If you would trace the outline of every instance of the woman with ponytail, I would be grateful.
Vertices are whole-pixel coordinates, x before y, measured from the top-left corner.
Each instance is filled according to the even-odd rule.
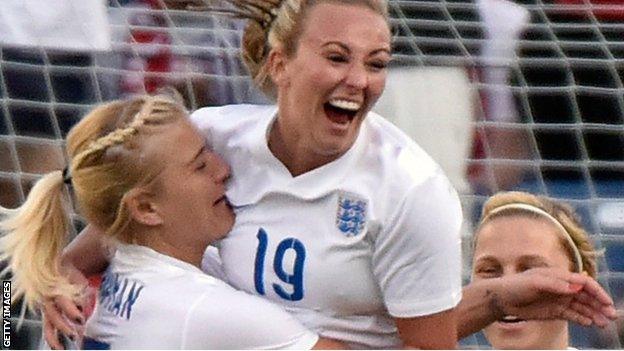
[[[67,150],[70,160],[67,170],[53,172],[38,180],[22,207],[12,210],[2,209],[0,249],[12,275],[14,301],[22,297],[29,308],[38,310],[40,301],[54,297],[79,302],[85,284],[69,281],[61,270],[60,256],[69,232],[69,188],[74,192],[79,211],[93,226],[100,228],[105,244],[115,251],[103,280],[96,309],[86,328],[82,346],[88,349],[132,348],[201,349],[293,348],[340,347],[339,343],[320,339],[280,308],[258,298],[236,290],[214,277],[202,273],[200,266],[206,246],[226,235],[234,221],[234,215],[225,195],[225,183],[230,171],[223,161],[206,147],[205,140],[187,118],[187,113],[180,104],[165,96],[144,96],[128,100],[112,102],[99,106],[74,127],[67,137]]]
[[[456,306],[462,297],[460,246],[461,207],[458,196],[437,164],[405,134],[371,110],[384,89],[387,66],[391,59],[391,34],[386,1],[381,0],[231,0],[227,7],[208,10],[225,12],[247,20],[241,51],[250,74],[259,88],[275,101],[273,106],[239,105],[204,108],[194,112],[192,119],[214,151],[225,159],[233,169],[227,195],[238,217],[232,232],[217,244],[227,281],[236,288],[281,304],[299,320],[322,335],[343,341],[356,348],[455,348],[458,336]],[[65,253],[65,263],[91,274],[105,263],[92,256],[85,258],[83,250],[75,249]],[[98,241],[98,231],[91,226],[79,238],[76,248]]]
[[[66,246],[67,237],[71,227],[69,215],[69,201],[62,171],[56,171],[46,175],[38,181],[32,189],[26,201],[20,208],[11,210],[0,207],[0,232],[9,233],[0,238],[0,259],[10,262],[1,275],[11,271],[17,271],[21,273],[14,276],[12,291],[15,298],[24,297],[24,308],[35,309],[38,304],[45,297],[58,295],[67,296],[79,301],[82,292],[80,288],[71,284],[59,271],[58,259],[62,250]]]

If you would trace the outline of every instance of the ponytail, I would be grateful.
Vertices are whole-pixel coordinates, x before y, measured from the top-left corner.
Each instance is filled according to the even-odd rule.
[[[146,137],[161,130],[166,130],[167,125],[186,117],[187,113],[183,106],[169,97],[144,95],[131,99],[111,102],[97,107],[72,128],[67,137],[67,153],[70,157],[71,182],[78,206],[86,220],[105,230],[110,237],[131,244],[134,239],[131,232],[123,230],[131,219],[125,207],[124,195],[131,189],[142,184],[147,184],[159,174],[162,168],[159,162],[142,162],[141,134]],[[44,176],[36,183],[23,205],[13,210],[0,208],[0,259],[7,261],[8,265],[0,276],[11,273],[14,286],[13,293],[15,300],[23,296],[26,307],[33,310],[46,298],[61,296],[75,300],[81,298],[82,286],[71,284],[61,271],[60,259],[62,251],[66,244],[71,226],[68,194],[65,188],[63,171],[55,171]]]
[[[14,302],[23,296],[25,306],[32,310],[45,298],[55,296],[64,296],[74,299],[79,297],[82,288],[71,284],[60,272],[60,255],[67,241],[70,228],[69,207],[62,171],[56,171],[46,175],[37,182],[30,192],[24,204],[16,209],[7,209],[0,207],[0,231],[3,235],[0,239],[0,259],[8,261],[8,266],[0,273],[3,277],[8,273],[12,273],[13,293]]]

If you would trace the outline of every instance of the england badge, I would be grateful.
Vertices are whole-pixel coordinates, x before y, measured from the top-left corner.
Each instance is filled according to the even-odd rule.
[[[339,195],[336,218],[336,226],[345,236],[350,237],[356,236],[361,233],[366,223],[367,207],[367,202],[364,200],[352,194],[343,193]]]

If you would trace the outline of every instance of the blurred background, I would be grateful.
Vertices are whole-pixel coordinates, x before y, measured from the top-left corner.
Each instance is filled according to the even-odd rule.
[[[599,282],[611,293],[620,309],[624,303],[624,0],[439,0],[389,0],[394,36],[394,55],[386,90],[375,109],[409,134],[440,163],[460,192],[467,220],[463,233],[468,256],[472,226],[486,197],[500,190],[525,190],[568,201],[579,211],[596,247],[605,251],[600,260]],[[188,4],[196,5],[202,1],[108,0],[106,6],[112,44],[109,50],[74,50],[0,43],[0,206],[17,208],[39,175],[67,165],[62,142],[69,129],[96,103],[143,92],[152,92],[169,85],[181,91],[189,108],[247,102],[269,103],[252,85],[239,56],[242,22],[201,12],[185,10]],[[622,330],[617,326],[602,331],[572,325],[572,344],[579,348],[622,348]],[[12,349],[30,349],[40,347],[41,325],[37,316],[29,314],[19,332],[13,322]],[[461,341],[463,348],[489,348],[484,338],[479,333]],[[76,232],[84,226],[79,216],[75,216]],[[19,308],[13,308],[14,317],[19,316]]]

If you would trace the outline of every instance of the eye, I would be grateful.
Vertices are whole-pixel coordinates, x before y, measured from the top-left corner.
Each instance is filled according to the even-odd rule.
[[[492,266],[484,266],[482,267],[477,267],[475,270],[475,275],[479,277],[486,278],[494,278],[500,276],[500,270],[498,267]]]
[[[207,163],[205,162],[201,162],[196,168],[197,171],[201,171],[205,169],[207,167]]]
[[[338,54],[331,54],[327,56],[327,58],[328,60],[336,63],[344,63],[348,62],[348,57],[344,55]]]
[[[384,61],[374,61],[368,64],[373,69],[377,71],[380,71],[386,69],[388,65],[388,62]]]
[[[550,266],[546,263],[542,262],[532,262],[528,263],[523,263],[519,264],[517,270],[518,272],[522,272],[535,268],[545,267],[549,267]]]

